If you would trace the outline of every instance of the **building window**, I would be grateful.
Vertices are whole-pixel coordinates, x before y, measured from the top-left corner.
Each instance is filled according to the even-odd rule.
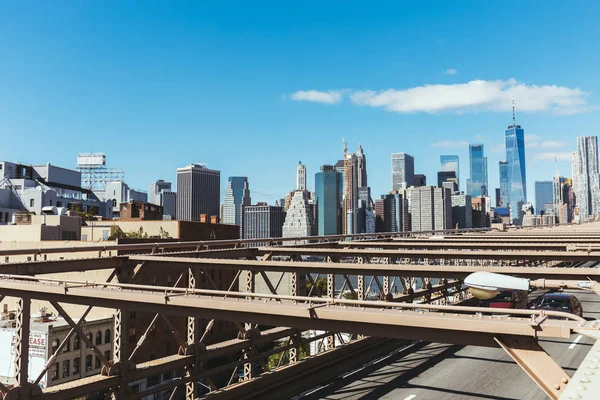
[[[62,377],[64,378],[69,376],[70,374],[70,360],[64,360],[63,363],[63,370]]]
[[[87,355],[86,358],[86,370],[87,372],[92,371],[92,355]]]
[[[63,347],[62,351],[65,352],[69,352],[70,350],[70,338],[69,341],[68,339]]]
[[[87,335],[89,343],[93,343],[93,337],[91,332],[89,333],[87,334],[89,335]],[[90,347],[90,345],[85,344],[88,346],[86,347]]]
[[[110,343],[111,341],[111,331],[112,330],[108,329],[105,331],[105,335],[104,342],[106,343]]]
[[[75,350],[79,350],[80,348],[80,339],[78,335],[76,334],[74,335],[73,344],[73,349]]]
[[[56,353],[57,350],[59,345],[60,345],[60,343],[58,339],[56,339],[53,341],[52,348],[52,352],[53,354]]]
[[[117,203],[116,199],[113,199],[112,201],[112,205],[113,207],[117,207]]]
[[[131,327],[129,330],[129,343],[134,343],[136,339],[136,332],[135,327]]]
[[[101,331],[97,331],[96,338],[96,345],[101,345],[102,343],[102,333]]]
[[[72,370],[73,375],[79,375],[80,371],[80,358],[78,357],[73,360],[73,372]]]
[[[97,369],[101,367],[101,361],[99,357],[97,355],[95,358],[95,368]]]
[[[58,379],[58,377],[59,363],[55,363],[52,365],[51,372],[51,379],[54,380]]]
[[[34,202],[35,204],[34,200],[35,199],[30,199],[30,207],[34,207]]]
[[[53,204],[52,205],[53,202],[51,198],[49,201],[49,205],[52,206]]]

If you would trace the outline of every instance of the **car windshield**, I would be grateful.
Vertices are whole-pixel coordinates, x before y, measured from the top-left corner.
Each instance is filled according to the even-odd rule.
[[[491,300],[495,301],[512,301],[512,291],[502,291]]]
[[[542,298],[540,302],[540,306],[550,308],[568,308],[570,303],[568,298],[567,298],[545,297],[547,298]]]

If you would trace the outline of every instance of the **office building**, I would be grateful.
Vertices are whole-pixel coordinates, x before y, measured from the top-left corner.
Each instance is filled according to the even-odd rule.
[[[358,225],[358,161],[358,157],[353,153],[347,153],[343,177],[344,180],[343,185],[344,194],[343,192],[344,210],[342,214],[345,219],[344,224],[344,234],[350,234],[357,233]]]
[[[577,184],[576,203],[579,210],[579,217],[583,220],[600,215],[600,182],[598,160],[598,143],[597,136],[581,136],[577,138]]]
[[[130,202],[120,204],[120,215],[119,219],[126,220],[137,220],[141,221],[150,220],[154,221],[159,220],[163,220],[163,207],[155,204],[133,200],[128,201]]]
[[[571,164],[572,172],[572,186],[575,198],[574,205],[576,205],[577,201],[578,192],[579,188],[578,184],[579,180],[579,170],[578,151],[573,151],[572,154],[572,166]]]
[[[287,211],[283,226],[282,237],[301,237],[310,236],[313,232],[313,226],[314,222],[313,217],[313,211],[309,203],[309,192],[302,190],[296,190],[291,200],[290,205]]]
[[[157,197],[162,191],[171,192],[172,186],[171,182],[167,182],[161,179],[154,182],[150,184],[150,189],[148,195],[148,202],[150,203],[159,205]]]
[[[306,166],[301,163],[301,161],[300,160],[297,167],[296,176],[296,190],[307,190],[306,187]]]
[[[469,147],[469,154],[470,176],[468,184],[468,193],[472,198],[475,197],[485,196],[487,193],[487,167],[486,165],[487,159],[484,155],[484,144],[471,144]]]
[[[439,171],[437,174],[437,187],[443,187],[442,183],[447,182],[451,182],[456,184],[458,191],[458,180],[456,176],[456,172],[454,171]]]
[[[574,203],[575,198],[573,188],[573,183],[572,179],[567,178],[557,175],[553,179],[553,200],[554,214],[558,218],[558,222],[562,224],[572,222],[573,219]]]
[[[95,190],[94,192],[99,199],[112,203],[112,218],[116,219],[120,217],[120,204],[129,202],[130,201],[135,201],[148,202],[148,194],[143,191],[130,188],[129,185],[122,181],[114,181],[106,183],[105,188],[101,190]]]
[[[201,214],[212,216],[219,216],[220,204],[220,171],[208,169],[204,164],[191,164],[185,167],[177,169],[177,203],[176,214],[178,220],[187,221],[199,221]]]
[[[462,193],[456,193],[451,195],[452,217],[452,228],[459,229],[465,229],[472,228],[472,203],[471,198],[468,194]]]
[[[410,187],[414,185],[414,158],[406,153],[392,153],[392,190],[399,190]]]
[[[157,180],[150,185],[150,190],[148,194],[149,203],[155,204],[163,207],[163,219],[170,220],[175,219],[176,215],[176,192],[172,192],[172,184],[163,180]]]
[[[499,188],[495,188],[495,195],[496,201],[495,206],[496,208],[501,207],[502,207],[501,200],[501,189]]]
[[[505,205],[511,209],[511,215],[514,224],[520,225],[523,214],[522,208],[527,202],[526,168],[525,159],[525,154],[524,131],[520,125],[516,125],[513,108],[513,124],[509,126],[505,132],[506,146],[506,158],[508,173],[508,188],[507,199],[505,199]]]
[[[549,205],[554,205],[553,198],[553,181],[535,181],[535,208],[534,213],[538,215],[545,214],[546,205],[551,204]]]
[[[414,186],[417,187],[425,186],[427,185],[426,180],[426,176],[423,174],[416,174],[415,173],[413,183],[414,181]]]
[[[249,239],[279,237],[283,237],[283,226],[286,214],[281,206],[270,206],[265,203],[258,203],[255,205],[249,205],[244,208],[244,219],[243,223],[244,231],[244,238]]]
[[[381,199],[376,200],[376,231],[381,232],[397,232],[410,231],[409,220],[408,201],[405,195],[397,192],[394,192],[389,194],[381,196]]]
[[[411,230],[416,232],[420,231],[441,230],[450,229],[452,222],[452,210],[451,193],[449,189],[429,186],[419,187],[409,189],[411,203],[410,207],[411,213]]]
[[[504,161],[499,161],[499,174],[500,196],[500,201],[501,207],[508,208],[509,189],[509,177],[508,162]]]
[[[491,209],[489,202],[491,198],[481,196],[483,197],[471,198],[472,210],[472,228],[483,228],[490,227],[491,223],[490,213]]]
[[[440,171],[443,172],[454,172],[454,176],[456,180],[457,186],[460,187],[459,176],[459,159],[458,155],[440,155],[440,162],[441,166]],[[441,187],[441,185],[438,180],[438,187]]]
[[[343,180],[343,173],[335,171],[334,167],[330,165],[323,165],[318,173],[315,174],[315,198],[317,206],[317,223],[318,227],[317,232],[318,235],[333,235],[341,233],[342,223],[342,202]]]
[[[357,187],[364,187],[368,186],[367,177],[367,170],[366,157],[364,153],[363,149],[361,145],[359,145],[356,155],[357,159]]]
[[[229,177],[223,206],[222,221],[223,224],[231,224],[239,226],[241,235],[244,233],[243,224],[243,213],[244,207],[251,205],[251,200],[248,179],[247,177]]]

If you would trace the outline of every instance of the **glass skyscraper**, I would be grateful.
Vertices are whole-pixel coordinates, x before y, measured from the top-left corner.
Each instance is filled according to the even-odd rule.
[[[333,235],[341,233],[341,210],[343,186],[343,173],[335,171],[334,167],[330,165],[325,165],[321,167],[321,171],[315,174],[315,196],[317,204],[317,215],[318,235]]]
[[[506,146],[506,161],[508,164],[508,173],[509,185],[508,198],[505,205],[511,208],[511,217],[514,224],[521,225],[523,212],[521,207],[527,202],[526,181],[525,148],[524,141],[524,131],[521,126],[514,124],[509,126],[505,132]]]
[[[509,194],[508,195],[509,189],[508,167],[508,163],[505,161],[499,161],[499,172],[500,194],[500,199],[496,201],[499,203],[501,207],[508,207],[507,201]]]
[[[547,204],[553,204],[553,181],[535,181],[535,213],[539,215],[545,210]]]
[[[460,189],[459,163],[459,159],[458,155],[441,155],[440,158],[441,169],[439,170],[442,172],[448,172],[452,171],[455,172],[455,176],[457,184]]]
[[[484,156],[484,144],[469,144],[470,178],[470,188],[468,188],[469,193],[473,198],[487,195],[487,184],[486,180],[487,172],[487,167],[484,163],[488,160]]]
[[[244,208],[252,203],[251,202],[248,179],[247,177],[229,177],[223,208],[222,222],[225,224],[234,224],[240,226],[240,232],[243,236],[243,218]]]
[[[414,185],[414,158],[406,153],[392,153],[392,190],[400,190],[404,187],[407,188]]]

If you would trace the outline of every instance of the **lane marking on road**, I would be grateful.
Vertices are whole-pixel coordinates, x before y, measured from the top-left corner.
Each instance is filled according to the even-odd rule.
[[[582,335],[578,335],[572,343],[568,348],[570,350],[574,348],[578,342],[582,339]]]
[[[415,398],[416,397],[418,397],[414,394],[412,394],[410,395],[403,400],[411,400]]]

